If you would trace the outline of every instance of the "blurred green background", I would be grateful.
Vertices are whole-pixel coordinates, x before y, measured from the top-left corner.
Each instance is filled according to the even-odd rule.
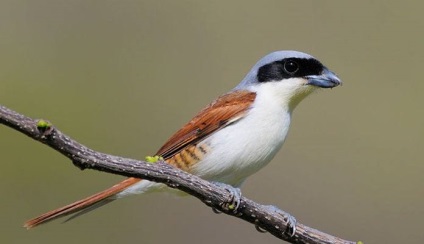
[[[414,1],[252,1],[26,1],[0,1],[0,103],[31,117],[48,119],[64,132],[86,145],[100,151],[140,159],[155,152],[170,135],[212,99],[234,87],[258,59],[271,51],[285,49],[300,50],[314,55],[343,79],[343,86],[317,93],[307,99],[295,111],[291,131],[284,147],[270,165],[249,179],[242,188],[244,195],[258,202],[276,205],[294,215],[299,222],[346,239],[361,240],[367,243],[423,243],[424,192],[423,137],[424,133],[423,88],[422,72],[424,61],[423,2]],[[156,194],[126,198],[65,224],[59,221],[28,231],[21,227],[24,221],[44,212],[82,198],[119,182],[123,177],[88,170],[81,172],[65,158],[52,150],[4,126],[0,126],[1,169],[0,174],[0,243],[268,243],[282,243],[270,235],[257,233],[252,225],[231,217],[215,214],[195,198]]]

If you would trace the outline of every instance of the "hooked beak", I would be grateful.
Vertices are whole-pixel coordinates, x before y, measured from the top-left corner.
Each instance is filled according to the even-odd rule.
[[[326,88],[332,88],[337,86],[341,84],[342,82],[334,73],[327,69],[325,69],[321,75],[314,75],[306,76],[307,82],[308,85],[312,85],[317,87]]]

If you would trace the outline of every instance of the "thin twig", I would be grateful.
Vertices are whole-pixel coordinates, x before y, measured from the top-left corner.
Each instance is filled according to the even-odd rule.
[[[356,242],[347,241],[322,232],[299,223],[296,224],[296,232],[294,237],[284,233],[287,227],[286,220],[280,215],[266,206],[257,203],[242,196],[240,206],[235,213],[228,205],[231,194],[224,188],[211,183],[196,176],[175,168],[164,162],[152,163],[126,158],[106,154],[95,151],[79,143],[63,133],[56,128],[49,122],[45,120],[37,120],[25,116],[0,105],[0,123],[18,131],[38,141],[47,145],[72,160],[73,164],[81,169],[93,169],[110,173],[131,177],[141,178],[147,180],[163,183],[170,187],[179,189],[197,198],[210,207],[227,214],[244,220],[253,224],[257,227],[270,233],[280,239],[293,243],[330,243],[353,244]]]

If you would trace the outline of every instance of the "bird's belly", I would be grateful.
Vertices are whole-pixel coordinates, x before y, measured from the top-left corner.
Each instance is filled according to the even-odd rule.
[[[226,183],[234,186],[238,186],[249,176],[256,172],[270,162],[281,147],[286,137],[289,127],[290,119],[289,115],[279,117],[277,121],[267,120],[262,118],[258,119],[253,116],[244,119],[235,124],[222,129],[202,142],[209,148],[209,153],[199,162],[194,165],[190,171],[192,173],[208,180]]]

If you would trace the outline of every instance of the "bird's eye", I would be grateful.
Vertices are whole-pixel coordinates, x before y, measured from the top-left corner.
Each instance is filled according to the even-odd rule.
[[[289,60],[284,63],[284,69],[288,74],[292,75],[298,71],[299,69],[299,65],[294,61],[293,60]]]

